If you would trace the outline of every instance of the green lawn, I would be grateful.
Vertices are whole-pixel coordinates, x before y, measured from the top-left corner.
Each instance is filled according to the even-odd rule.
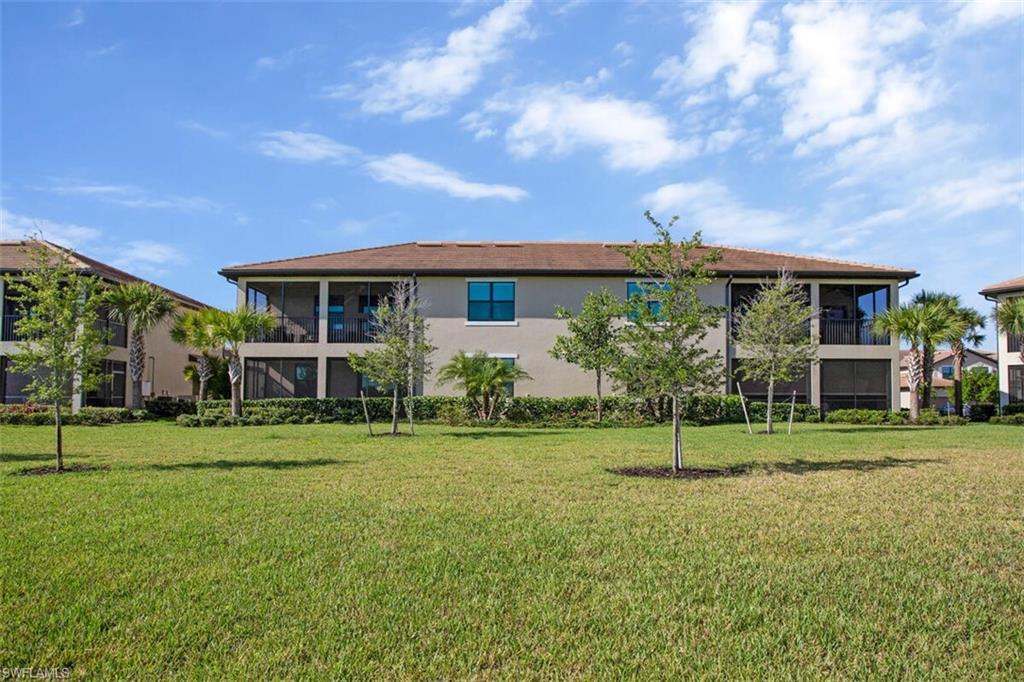
[[[794,436],[749,437],[739,425],[684,429],[688,466],[749,466],[746,475],[702,480],[631,479],[608,472],[613,467],[664,464],[670,460],[668,428],[589,430],[483,430],[422,427],[417,438],[367,438],[360,427],[331,425],[198,429],[152,424],[66,428],[67,461],[110,469],[62,476],[18,476],[13,472],[50,463],[51,428],[3,426],[0,432],[0,666],[73,666],[76,673],[100,677],[291,677],[424,679],[689,677],[1024,679],[1024,429],[1004,426],[922,429],[798,425]]]

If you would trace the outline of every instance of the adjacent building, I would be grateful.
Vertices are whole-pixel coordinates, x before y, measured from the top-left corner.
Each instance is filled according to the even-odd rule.
[[[183,376],[183,368],[193,359],[188,350],[172,341],[169,334],[172,319],[168,319],[145,335],[147,361],[143,381],[143,395],[149,397],[193,397],[193,386]],[[109,381],[96,391],[71,396],[73,405],[120,407],[125,405],[126,389],[130,391],[130,379],[127,371],[129,328],[107,312],[97,323],[108,331],[108,350],[103,369],[110,377]],[[16,331],[16,322],[21,314],[17,303],[6,296],[5,282],[0,278],[0,307],[3,313],[0,331],[0,397],[4,403],[23,403],[27,398],[23,390],[30,377],[10,371],[8,357],[15,352],[19,342]],[[96,276],[110,285],[143,280],[135,276],[74,251],[49,242],[42,242],[49,250],[66,253],[74,269]],[[16,275],[32,265],[26,250],[32,241],[0,241],[0,273]],[[194,310],[206,307],[203,303],[168,289],[163,289],[177,302],[179,311]]]
[[[1021,336],[1008,334],[1005,329],[999,329],[997,343],[1000,401],[1001,406],[1016,403],[1024,403],[1024,357],[1022,357],[1022,345],[1024,341]],[[997,305],[1013,298],[1024,296],[1024,275],[991,285],[978,292]]]
[[[932,384],[932,407],[944,413],[950,413],[954,408],[954,360],[953,353],[948,350],[936,351],[934,358]],[[964,371],[980,367],[992,373],[998,371],[997,353],[990,351],[967,348],[965,352]],[[908,351],[901,351],[900,377],[901,381],[901,407],[909,410],[911,398],[909,387],[907,364]]]
[[[593,394],[593,376],[548,355],[556,336],[565,332],[565,323],[554,316],[556,306],[578,309],[586,293],[604,287],[625,299],[641,284],[621,250],[626,244],[591,242],[494,242],[424,241],[225,267],[220,273],[237,287],[237,302],[271,312],[278,324],[273,332],[245,344],[242,352],[245,370],[243,389],[246,398],[358,396],[360,390],[376,389],[349,367],[347,355],[370,348],[370,315],[398,279],[412,279],[425,305],[430,339],[436,347],[435,367],[459,351],[480,351],[522,366],[533,378],[512,388],[517,395],[558,396]],[[731,371],[744,360],[728,337],[732,312],[782,267],[791,271],[805,284],[812,307],[821,311],[807,331],[820,340],[819,361],[803,379],[778,391],[827,410],[843,407],[899,409],[899,339],[874,336],[870,328],[875,315],[898,303],[899,288],[918,273],[905,269],[733,247],[722,247],[715,281],[702,290],[704,299],[729,311],[704,341],[710,350],[719,350]],[[432,375],[416,392],[450,395],[456,389],[438,385]],[[738,391],[732,372],[723,367],[722,392]],[[763,396],[765,387],[743,383],[743,393],[756,399]]]

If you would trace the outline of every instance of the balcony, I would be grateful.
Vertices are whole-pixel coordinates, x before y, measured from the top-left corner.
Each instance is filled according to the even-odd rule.
[[[890,341],[889,335],[879,336],[875,335],[872,330],[874,320],[868,319],[821,319],[820,324],[820,343],[824,345],[888,345]]]
[[[5,314],[2,318],[2,333],[0,333],[0,340],[5,341],[20,341],[24,340],[16,331],[16,323],[21,318],[21,314]]]
[[[393,286],[392,282],[329,282],[327,309],[322,311],[319,282],[272,282],[249,282],[246,287],[246,302],[250,307],[270,313],[276,321],[275,328],[270,332],[253,336],[249,341],[260,343],[315,343],[319,342],[359,344],[372,343],[372,319],[379,303],[387,298]],[[326,317],[326,339],[320,338],[319,328],[322,317]]]
[[[269,331],[250,336],[247,341],[257,343],[316,343],[318,339],[318,332],[319,320],[315,317],[300,317],[279,316],[275,318],[276,327]]]
[[[1007,339],[1007,350],[1011,353],[1019,353],[1024,345],[1024,336],[1020,335],[1008,334]]]

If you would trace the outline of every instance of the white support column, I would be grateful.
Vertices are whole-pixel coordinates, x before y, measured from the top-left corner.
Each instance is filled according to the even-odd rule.
[[[821,367],[820,362],[812,365],[810,372],[810,391],[809,400],[812,405],[821,406]],[[820,307],[820,284],[813,281],[810,285],[810,302],[812,310],[818,311]],[[812,339],[820,339],[820,316],[816,313],[810,322],[810,333]]]
[[[320,279],[319,284],[318,337],[318,345],[321,349],[326,348],[328,339],[329,319],[329,292],[330,284],[327,279]],[[327,383],[328,373],[326,352],[320,351],[317,358],[317,398],[327,398]]]
[[[900,340],[899,335],[893,335],[890,341],[891,352],[890,361],[891,396],[890,405],[890,409],[895,412],[899,412],[901,408],[901,388],[900,365]],[[897,282],[890,285],[889,294],[889,308],[899,307],[899,286]]]

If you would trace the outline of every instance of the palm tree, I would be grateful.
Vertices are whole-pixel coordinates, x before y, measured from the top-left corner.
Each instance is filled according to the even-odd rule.
[[[176,317],[170,332],[173,341],[196,351],[199,355],[195,368],[196,375],[199,383],[199,400],[207,400],[209,381],[215,370],[212,360],[209,354],[217,350],[217,341],[212,330],[215,320],[215,312],[211,308],[197,311],[191,311]]]
[[[974,308],[959,305],[959,298],[957,298],[957,306],[954,312],[953,323],[950,330],[951,334],[948,340],[953,360],[954,374],[954,401],[957,416],[963,416],[963,405],[962,382],[966,350],[968,346],[975,348],[979,347],[986,337],[981,331],[985,325],[985,317]]]
[[[951,293],[922,290],[915,295],[910,303],[922,306],[931,306],[935,308],[935,314],[943,313],[949,317],[951,322],[960,303],[959,298]],[[922,407],[932,407],[932,390],[934,367],[934,357],[938,344],[948,339],[932,339],[924,341],[921,349],[923,369],[922,400]]]
[[[998,328],[1002,329],[1009,337],[1013,336],[1020,337],[1024,340],[1024,297],[1014,297],[999,303],[993,316]],[[1019,353],[1022,362],[1024,362],[1024,342],[1022,342]]]
[[[128,365],[132,386],[130,409],[142,409],[142,378],[146,361],[145,335],[176,310],[176,303],[166,292],[147,282],[138,281],[121,284],[105,293],[106,301],[117,318],[129,328],[131,335]]]
[[[490,420],[498,403],[505,392],[506,385],[519,380],[527,380],[532,379],[525,370],[500,358],[491,357],[481,351],[471,354],[459,351],[450,361],[439,369],[438,376],[439,384],[453,383],[464,391],[476,410],[478,418],[482,420]]]
[[[232,414],[238,417],[242,416],[242,397],[241,393],[242,369],[240,350],[244,343],[252,337],[270,333],[275,327],[275,319],[269,313],[246,307],[242,307],[232,312],[210,310],[210,330],[215,343],[226,347],[228,358],[228,370],[231,387],[231,404]]]
[[[887,310],[874,318],[873,330],[876,335],[883,336],[889,335],[901,338],[909,345],[908,362],[908,382],[910,394],[910,421],[916,421],[919,416],[921,404],[918,390],[924,379],[924,347],[934,348],[939,342],[950,337],[950,317],[946,308],[941,305],[924,305],[911,303]]]

